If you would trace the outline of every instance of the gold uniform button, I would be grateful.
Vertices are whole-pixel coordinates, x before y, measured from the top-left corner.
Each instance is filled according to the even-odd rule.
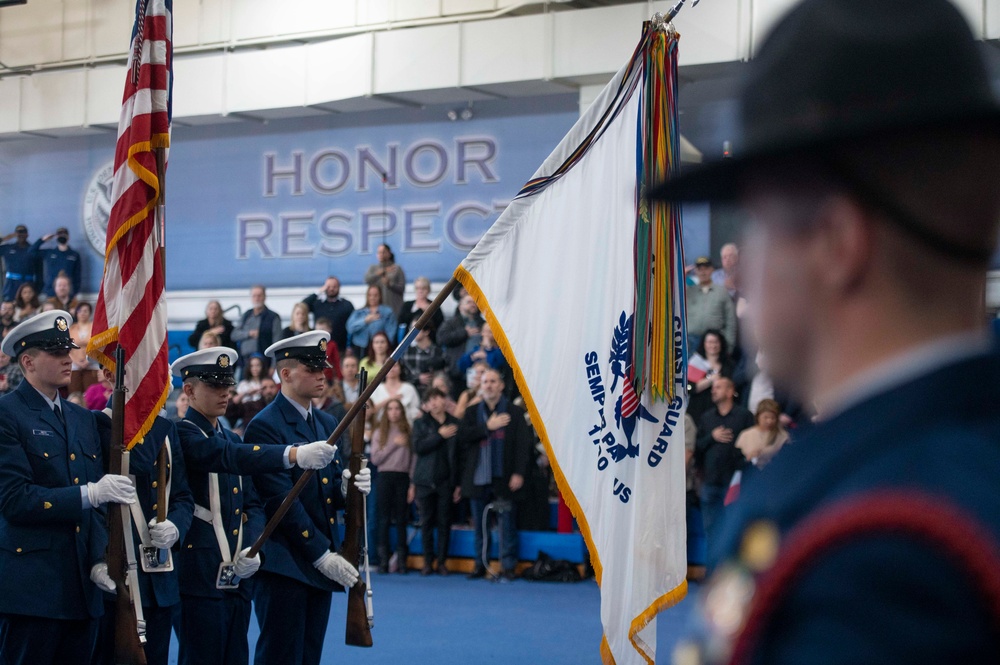
[[[233,494],[235,495],[239,493],[239,491],[238,487],[234,487],[233,490]]]
[[[253,447],[253,451],[256,452],[261,450],[261,447],[258,445],[254,445]]]
[[[740,559],[752,572],[759,573],[770,568],[777,557],[780,541],[780,534],[776,525],[772,522],[765,520],[756,520],[744,532],[740,549]]]
[[[79,533],[80,533],[80,526],[76,526],[76,532]]]
[[[157,486],[157,481],[153,481],[152,484],[152,488],[156,488]]]
[[[158,504],[153,504],[152,506],[152,510],[156,510],[158,506]]]
[[[46,502],[43,503],[43,509],[48,509],[52,508],[52,504],[51,503],[46,501]]]
[[[17,553],[22,553],[22,548],[19,547],[15,549]]]
[[[332,500],[331,498],[327,498],[326,501],[327,504],[332,504]]]
[[[76,457],[74,453],[71,453],[70,457],[71,461],[75,461]]]
[[[237,536],[239,534],[239,530],[238,529],[234,529],[232,532],[234,536]]]
[[[79,478],[77,477],[75,477],[73,481],[75,485],[76,484],[79,484]]]
[[[193,544],[188,544],[187,547],[187,549],[191,549],[193,548]]]
[[[309,537],[309,533],[307,529],[300,534],[305,538],[307,538]]]
[[[44,452],[43,455],[43,457],[48,458],[49,456],[50,455],[46,452]]]
[[[95,459],[96,459],[96,454],[92,454],[92,458]]]
[[[334,524],[335,522],[335,518],[331,517],[329,520],[330,524]]]
[[[238,515],[240,514],[240,509],[238,508],[236,509],[235,510],[235,514]]]
[[[324,478],[326,477],[322,478],[322,483],[325,485],[329,483],[329,482],[328,478]]]

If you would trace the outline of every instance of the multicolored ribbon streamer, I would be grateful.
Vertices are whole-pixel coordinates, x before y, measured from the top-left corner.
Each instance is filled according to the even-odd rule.
[[[681,211],[679,205],[648,201],[646,194],[652,188],[680,170],[680,141],[677,106],[677,57],[678,35],[671,25],[661,29],[648,21],[644,26],[646,37],[643,41],[644,75],[636,144],[638,192],[636,204],[635,265],[636,297],[633,347],[635,355],[630,379],[640,395],[648,388],[654,400],[672,400],[675,396],[673,345],[674,317],[684,317],[683,289],[676,288],[683,283],[683,251],[681,241]]]

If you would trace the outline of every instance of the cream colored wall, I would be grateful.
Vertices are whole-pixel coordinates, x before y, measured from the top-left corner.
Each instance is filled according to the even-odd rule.
[[[583,86],[603,84],[632,52],[642,21],[653,11],[666,11],[671,2],[618,4],[590,9],[571,9],[563,2],[525,2],[506,0],[175,0],[175,119],[209,124],[236,112],[267,118],[330,112],[355,112],[395,106],[473,101],[486,98],[563,93]],[[31,132],[57,135],[116,125],[134,0],[29,0],[28,4],[0,9],[0,82],[0,136]],[[686,6],[675,22],[682,36],[681,67],[746,59],[778,15],[796,0],[705,0],[696,7]],[[956,0],[979,36],[1000,38],[1000,0]]]

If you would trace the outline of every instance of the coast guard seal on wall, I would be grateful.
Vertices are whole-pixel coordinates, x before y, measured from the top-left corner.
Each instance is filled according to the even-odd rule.
[[[102,258],[105,253],[107,228],[112,206],[112,186],[114,174],[114,163],[109,161],[96,171],[88,184],[83,201],[82,212],[83,226],[91,246]]]

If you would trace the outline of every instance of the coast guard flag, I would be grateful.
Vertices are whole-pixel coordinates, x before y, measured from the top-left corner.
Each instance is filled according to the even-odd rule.
[[[155,210],[165,174],[159,172],[155,149],[169,147],[172,45],[172,0],[138,0],[116,148],[103,280],[94,317],[93,331],[87,350],[89,355],[113,370],[115,346],[122,345],[126,353],[126,376],[125,442],[128,449],[142,440],[165,402],[170,389],[163,265],[157,239]]]
[[[649,28],[630,62],[618,73],[457,270],[455,275],[477,300],[513,370],[535,426],[545,444],[560,487],[586,538],[601,589],[601,612],[604,631],[601,652],[605,663],[654,663],[656,612],[681,600],[686,592],[684,429],[685,394],[683,280],[679,209],[658,210],[645,201],[644,188],[662,177],[653,163],[676,167],[679,159],[678,135],[668,112],[676,107],[676,34]],[[667,224],[651,224],[657,216]]]

